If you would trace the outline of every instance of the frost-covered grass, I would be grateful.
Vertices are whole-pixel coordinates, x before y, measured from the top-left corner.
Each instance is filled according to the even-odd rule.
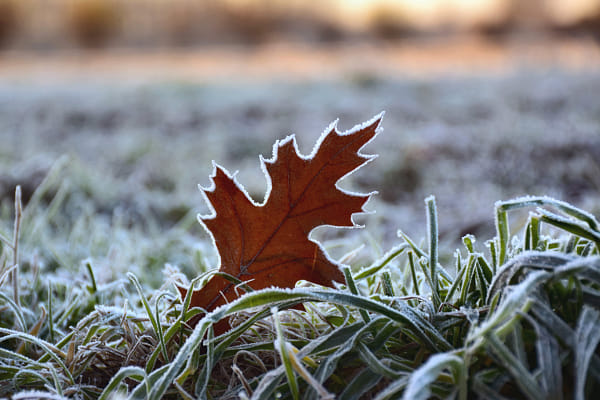
[[[395,81],[360,75],[341,82],[228,85],[171,84],[136,87],[93,86],[46,88],[0,86],[0,190],[0,227],[2,252],[0,266],[0,398],[110,398],[127,391],[129,397],[270,398],[281,392],[282,398],[424,398],[451,395],[464,398],[587,398],[598,389],[598,222],[598,162],[600,158],[598,74],[582,75],[557,71],[512,77]],[[193,332],[181,324],[192,314],[177,298],[171,282],[189,280],[216,266],[216,253],[195,217],[206,210],[196,184],[207,184],[211,158],[240,170],[239,180],[261,199],[265,182],[257,163],[257,154],[269,155],[273,141],[295,132],[305,154],[331,118],[340,117],[340,130],[386,109],[385,131],[367,149],[381,157],[343,183],[365,191],[380,191],[368,207],[377,213],[363,217],[364,231],[324,229],[315,233],[331,255],[349,266],[349,287],[330,290],[304,285],[291,291],[270,290],[253,293],[209,315]],[[18,279],[14,279],[15,187],[22,184],[23,214],[19,220]],[[233,318],[237,329],[218,338],[211,337],[210,320]],[[492,211],[494,201],[537,192],[566,200],[590,212],[542,196],[500,203]],[[284,310],[301,301],[307,312],[295,310]]]
[[[434,197],[425,199],[427,239],[419,245],[405,232],[399,231],[397,242],[383,257],[368,261],[345,255],[347,286],[330,289],[304,284],[292,290],[270,289],[252,292],[206,315],[192,331],[183,323],[199,310],[188,309],[189,297],[180,302],[169,282],[185,279],[174,265],[165,269],[166,277],[147,279],[148,271],[138,268],[99,284],[97,277],[107,265],[101,266],[90,260],[74,266],[62,257],[71,251],[57,248],[53,267],[50,254],[30,254],[32,241],[41,240],[52,232],[61,199],[60,191],[46,208],[35,202],[43,195],[46,181],[14,222],[13,235],[3,232],[2,247],[0,341],[0,395],[15,398],[112,398],[116,396],[157,399],[166,398],[326,398],[425,399],[433,397],[482,398],[587,398],[600,386],[597,345],[600,340],[600,231],[596,217],[571,205],[546,197],[529,197],[495,203],[496,236],[481,244],[468,234],[450,262],[440,261],[437,211]],[[158,240],[153,246],[169,253],[174,251],[201,252],[196,243],[186,239],[176,226],[165,235],[178,243],[172,247]],[[67,243],[74,249],[97,236],[117,237],[120,229],[117,223],[88,237],[74,228]],[[149,250],[134,231],[125,236],[129,245],[142,247],[135,258],[154,269],[143,253]],[[509,220],[520,209],[530,210],[525,226],[516,233],[510,229]],[[211,326],[222,318],[230,318],[234,329],[215,338]],[[139,282],[142,276],[146,282],[161,281],[166,284],[157,290]],[[305,311],[289,310],[298,303],[305,303]],[[84,215],[75,218],[75,225],[87,223]]]
[[[58,159],[67,154],[72,160],[62,174],[82,197],[91,197],[95,213],[110,219],[115,208],[137,228],[147,223],[149,213],[166,226],[177,222],[183,213],[207,213],[198,185],[207,185],[213,159],[233,171],[239,170],[238,179],[258,201],[263,199],[266,184],[257,162],[258,155],[270,156],[273,142],[295,133],[302,152],[308,153],[324,127],[338,117],[341,131],[386,110],[385,131],[365,149],[380,156],[375,162],[342,183],[347,188],[361,192],[379,191],[367,207],[378,212],[364,219],[377,241],[391,246],[397,227],[414,229],[416,238],[426,235],[420,223],[421,200],[433,193],[445,218],[440,221],[440,236],[455,247],[463,233],[492,235],[493,229],[486,206],[497,200],[531,194],[550,195],[599,214],[600,126],[599,73],[540,69],[504,75],[391,79],[368,73],[342,76],[336,80],[289,82],[175,82],[136,84],[125,82],[79,82],[73,85],[0,82],[0,195],[9,206],[15,185],[21,184],[25,201]]]

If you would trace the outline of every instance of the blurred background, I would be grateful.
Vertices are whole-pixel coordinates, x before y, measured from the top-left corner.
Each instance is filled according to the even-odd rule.
[[[381,156],[341,184],[346,189],[380,192],[367,207],[377,213],[356,218],[367,226],[356,243],[365,243],[365,236],[381,252],[394,242],[398,228],[419,239],[425,235],[424,198],[432,193],[437,197],[442,241],[452,247],[465,233],[493,237],[493,202],[527,194],[554,196],[600,215],[600,0],[387,0],[0,0],[0,209],[6,232],[11,231],[14,185],[21,184],[30,209],[31,229],[23,232],[35,254],[52,265],[76,265],[90,255],[98,263],[123,268],[133,263],[160,269],[165,262],[177,263],[192,276],[205,256],[214,267],[214,251],[194,217],[209,210],[196,185],[208,186],[213,160],[234,172],[256,200],[262,201],[267,185],[259,166],[258,155],[270,156],[273,142],[295,132],[302,151],[307,155],[324,128],[339,117],[339,130],[345,130],[385,110],[384,131],[364,150]],[[342,254],[355,246],[346,233],[324,228],[315,235],[331,242],[331,252]],[[338,234],[346,238],[337,245]]]
[[[311,43],[364,40],[395,39],[410,36],[428,36],[455,34],[461,32],[474,32],[490,37],[499,37],[538,33],[582,33],[599,34],[600,4],[597,0],[531,0],[526,2],[514,0],[330,0],[312,1],[290,0],[52,0],[0,0],[0,41],[5,48],[51,50],[79,47],[156,48],[227,44],[255,45],[275,41],[297,41]]]

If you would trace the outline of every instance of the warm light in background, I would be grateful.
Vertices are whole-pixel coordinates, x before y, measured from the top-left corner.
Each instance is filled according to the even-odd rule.
[[[570,24],[581,20],[589,16],[600,14],[600,1],[596,0],[547,0],[547,9],[551,19],[559,24]]]
[[[521,3],[517,0],[360,0],[338,0],[337,3],[342,10],[354,19],[358,24],[363,25],[368,22],[369,15],[375,10],[385,10],[392,17],[402,18],[402,22],[424,29],[436,28],[443,25],[467,28],[484,24],[492,24],[501,22],[512,16],[539,19],[547,18],[550,22],[560,24],[573,24],[600,14],[600,0],[529,0]],[[530,15],[512,15],[525,13]]]
[[[396,39],[412,35],[439,33],[446,35],[465,32],[506,33],[527,30],[551,32],[582,29],[595,35],[600,31],[600,1],[596,0],[393,0],[203,0],[0,0],[0,47],[21,49],[50,50],[58,48],[91,47],[161,48],[175,46],[186,46],[234,44],[253,45],[269,42],[299,41],[309,43],[382,39]]]
[[[366,25],[374,12],[386,12],[390,18],[397,18],[399,22],[405,23],[421,29],[430,29],[445,24],[451,24],[459,26],[470,26],[482,22],[492,21],[504,17],[512,2],[505,0],[423,0],[419,1],[403,0],[381,0],[377,1],[361,0],[354,0],[348,1],[338,0],[339,6],[352,18],[354,22],[362,26]]]

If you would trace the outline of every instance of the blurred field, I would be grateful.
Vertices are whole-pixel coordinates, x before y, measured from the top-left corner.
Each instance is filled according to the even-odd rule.
[[[0,55],[0,79],[4,82],[47,85],[115,81],[128,85],[160,81],[222,82],[326,80],[345,78],[358,75],[380,77],[386,79],[427,78],[432,76],[505,74],[520,69],[566,69],[570,71],[595,71],[600,65],[600,47],[590,38],[557,38],[545,37],[499,42],[472,35],[460,35],[442,39],[415,38],[397,43],[382,42],[366,43],[346,43],[312,46],[299,43],[267,44],[250,48],[221,46],[192,50],[167,49],[148,52],[141,52],[132,50],[43,53],[12,51]]]
[[[209,53],[138,56],[103,53],[57,58],[15,56],[0,67],[0,184],[4,221],[9,221],[14,185],[22,184],[27,200],[59,157],[66,154],[70,157],[37,205],[45,209],[61,191],[64,198],[53,207],[62,217],[57,235],[39,238],[43,246],[61,247],[84,211],[87,229],[99,229],[118,220],[126,239],[98,246],[84,240],[81,248],[61,250],[75,261],[90,255],[103,258],[111,251],[128,256],[117,261],[121,268],[140,262],[139,253],[130,254],[131,238],[144,238],[157,269],[166,261],[188,266],[193,275],[191,253],[152,243],[174,226],[185,226],[177,241],[202,242],[204,255],[214,254],[194,218],[196,212],[208,212],[196,184],[208,185],[212,159],[234,172],[257,200],[261,200],[267,185],[259,168],[258,155],[270,156],[273,141],[296,132],[301,149],[307,154],[321,131],[338,117],[340,130],[348,129],[385,109],[384,132],[367,149],[381,156],[342,186],[380,193],[367,207],[377,213],[357,219],[368,224],[366,234],[385,247],[399,227],[418,238],[423,237],[424,197],[433,193],[438,200],[442,238],[450,246],[468,232],[487,236],[493,229],[491,213],[494,201],[527,194],[550,195],[594,212],[600,212],[600,97],[600,78],[597,47],[591,42],[555,42],[551,48],[535,42],[522,53],[513,48],[472,40],[436,47],[435,43],[407,48],[378,47],[294,48],[268,47],[238,54],[224,50]],[[318,234],[333,239],[336,230],[324,230]],[[348,251],[356,243],[348,240],[339,252]]]

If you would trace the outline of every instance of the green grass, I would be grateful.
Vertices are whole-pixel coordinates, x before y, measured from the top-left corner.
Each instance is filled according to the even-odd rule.
[[[595,217],[566,203],[545,197],[527,197],[495,204],[496,236],[480,244],[471,234],[463,237],[463,248],[456,250],[453,258],[440,251],[435,198],[426,198],[424,213],[428,234],[423,246],[400,230],[397,243],[384,256],[369,263],[347,261],[347,286],[332,290],[305,283],[294,289],[269,289],[251,292],[203,317],[192,331],[183,323],[199,311],[189,308],[189,297],[180,302],[171,282],[183,280],[179,267],[172,265],[159,272],[164,262],[186,253],[189,264],[180,267],[198,275],[207,269],[202,250],[180,223],[148,239],[148,233],[125,228],[119,219],[104,222],[65,189],[54,191],[46,205],[41,199],[48,196],[52,172],[19,215],[4,210],[0,272],[0,397],[109,399],[123,396],[128,398],[365,399],[489,398],[586,399],[600,388],[600,358],[596,348],[600,338],[600,229]],[[227,317],[236,328],[215,338],[211,325]],[[112,263],[132,266],[129,272],[110,268]],[[508,222],[525,221],[520,229],[511,230]],[[305,312],[290,308],[303,302]],[[192,283],[201,284],[205,274]]]

